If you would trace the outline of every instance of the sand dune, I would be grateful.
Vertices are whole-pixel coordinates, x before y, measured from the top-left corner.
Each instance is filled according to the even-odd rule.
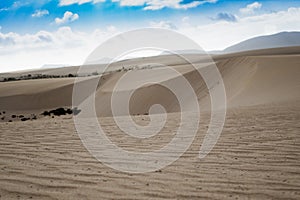
[[[22,110],[22,111],[39,110],[56,107],[63,106],[70,106],[71,102],[70,98],[72,90],[74,79],[48,79],[44,80],[31,80],[1,83],[0,86],[1,90],[0,94],[1,98],[1,110],[11,111],[15,111]]]
[[[296,48],[294,46],[292,49],[288,48],[281,48],[282,55],[277,49],[273,50],[275,55],[267,55],[261,50],[258,51],[263,55],[259,56],[256,51],[248,52],[248,55],[243,54],[230,54],[230,56],[216,56],[214,59],[223,77],[229,107],[260,105],[265,104],[273,104],[291,101],[299,101],[299,92],[295,92],[299,89],[299,78],[300,73],[299,68],[300,53],[296,54]],[[0,83],[0,110],[38,110],[72,106],[72,94],[74,78],[62,78],[56,79],[29,80],[12,82]],[[133,70],[129,72],[135,82],[144,81],[153,82],[153,77],[161,83],[170,84],[177,81],[182,74],[190,83],[196,92],[201,105],[205,108],[209,107],[209,101],[208,90],[205,83],[202,78],[192,67],[182,61],[175,65],[171,55],[166,57],[170,59],[169,64],[165,56],[162,56],[163,63],[180,71],[180,75],[171,77],[167,76],[168,71],[161,67],[150,70],[149,69]],[[148,84],[135,92],[131,100],[131,110],[133,114],[142,114],[146,113],[151,105],[156,102],[166,106],[167,111],[171,112],[175,112],[179,111],[178,103],[172,94],[167,89],[156,84],[152,85]],[[113,72],[102,77],[96,96],[98,116],[111,116],[111,110],[110,108],[112,92],[123,93],[130,93],[133,89],[133,81],[127,81],[118,91],[113,90],[117,82],[126,72]],[[67,74],[67,68],[62,69],[51,69],[47,74],[55,74],[62,73]],[[158,63],[160,57],[147,58],[149,63]],[[195,54],[187,57],[195,62],[197,58]],[[201,64],[205,67],[208,63],[205,62]],[[292,51],[290,55],[285,54]],[[142,62],[143,58],[137,61]],[[86,78],[77,78],[85,80]],[[300,48],[297,49],[300,52]]]
[[[260,50],[233,54],[213,56],[223,78],[227,95],[228,109],[225,126],[218,142],[210,154],[202,160],[198,158],[200,146],[206,133],[210,115],[210,101],[208,89],[203,79],[193,67],[173,56],[164,55],[157,57],[122,61],[114,64],[112,70],[133,66],[144,68],[129,71],[131,78],[115,90],[116,83],[127,72],[123,70],[106,73],[101,79],[96,91],[96,108],[100,123],[112,141],[127,151],[149,151],[160,148],[169,142],[176,132],[179,120],[179,104],[174,94],[158,84],[176,85],[182,76],[188,80],[196,94],[202,110],[200,128],[192,145],[182,157],[171,165],[159,171],[142,174],[128,174],[111,169],[95,159],[84,147],[75,129],[74,122],[71,115],[67,115],[53,118],[38,115],[43,111],[62,107],[71,107],[74,81],[79,79],[82,86],[94,81],[98,76],[61,78],[0,82],[0,119],[5,116],[0,125],[0,199],[150,199],[273,199],[300,199],[300,160],[299,156],[300,148],[299,122],[300,116],[300,69],[300,47]],[[137,124],[147,124],[149,119],[148,113],[151,105],[158,103],[164,106],[168,114],[168,122],[159,135],[146,140],[133,138],[121,131],[113,121],[111,107],[111,96],[114,92],[119,95],[119,105],[123,106],[122,102],[127,94],[134,90],[134,83],[140,83],[145,80],[149,82],[159,81],[159,83],[149,83],[144,85],[135,92],[130,100],[130,112]],[[29,72],[32,74],[65,75],[77,72],[78,66],[58,69],[48,69]],[[23,122],[18,119],[12,119],[11,114],[37,114],[40,119]],[[205,57],[197,55],[186,55],[204,68],[211,64]],[[168,69],[152,64],[160,62],[179,71],[179,75],[170,75]],[[26,75],[29,71],[10,74],[0,74],[1,78],[6,77]],[[90,71],[97,70],[95,64]]]

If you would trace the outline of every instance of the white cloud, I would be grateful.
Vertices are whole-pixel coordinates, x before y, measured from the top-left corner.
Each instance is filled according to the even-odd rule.
[[[45,31],[40,31],[35,34],[28,34],[22,35],[12,32],[11,32],[4,34],[0,32],[0,52],[5,54],[6,53],[12,52],[16,50],[22,49],[23,47],[27,49],[32,49],[41,47],[46,46],[54,42],[53,34]]]
[[[14,45],[15,43],[14,39],[16,35],[16,34],[11,32],[6,34],[0,33],[0,45],[1,43],[0,47],[1,49],[8,45]]]
[[[164,8],[183,9],[187,9],[197,7],[200,5],[207,3],[214,3],[218,1],[216,0],[196,0],[189,3],[183,3],[183,0],[112,0],[112,2],[119,2],[121,6],[144,6],[143,10],[159,10]]]
[[[55,19],[55,23],[58,25],[65,24],[71,22],[72,22],[79,19],[79,15],[75,13],[76,14],[71,13],[73,12],[67,11],[63,14],[65,15],[61,18],[57,18]]]
[[[168,21],[161,21],[157,22],[150,22],[150,26],[155,28],[159,28],[170,29],[176,30],[177,28],[172,22]]]
[[[262,6],[262,4],[258,2],[253,2],[255,3],[249,4],[244,8],[241,8],[240,11],[242,14],[253,14],[255,10],[257,10],[261,8]]]
[[[47,10],[36,10],[32,15],[32,17],[37,17],[37,18],[47,15],[49,15],[49,11]]]
[[[102,2],[105,2],[105,0],[60,0],[59,5],[62,6],[66,6],[74,4],[79,4],[79,5],[87,3],[91,3],[90,2],[94,4]]]
[[[0,71],[9,71],[40,67],[46,64],[67,63],[71,65],[79,65],[83,63],[85,58],[102,42],[111,37],[112,34],[118,33],[117,27],[110,26],[103,30],[96,29],[92,32],[88,33],[74,31],[68,26],[58,28],[55,32],[44,31],[40,31],[34,34],[25,34],[23,35],[11,32],[9,33],[2,33],[0,29]]]

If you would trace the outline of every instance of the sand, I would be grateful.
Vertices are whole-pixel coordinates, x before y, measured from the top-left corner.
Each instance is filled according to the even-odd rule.
[[[18,119],[8,123],[12,113],[38,114],[45,110],[60,107],[70,107],[72,103],[72,89],[75,78],[68,78],[29,80],[0,83],[0,117],[7,116],[0,124],[0,199],[175,199],[276,199],[300,199],[300,124],[300,96],[299,92],[300,82],[300,48],[293,47],[270,50],[263,50],[219,56],[215,56],[215,60],[224,80],[227,95],[228,109],[224,129],[216,145],[207,157],[200,160],[198,157],[200,146],[206,133],[210,115],[209,109],[202,109],[200,127],[194,142],[183,156],[172,164],[158,171],[141,174],[124,173],[110,168],[97,160],[85,149],[75,129],[74,122],[71,115],[52,118],[39,116],[37,120],[22,122]],[[144,140],[132,138],[123,134],[114,124],[109,107],[111,93],[117,80],[125,72],[115,72],[105,76],[98,88],[96,96],[97,112],[101,124],[111,140],[126,150],[145,151],[161,148],[173,137],[177,124],[180,119],[177,112],[179,108],[171,93],[157,85],[146,85],[137,92],[130,103],[131,114],[141,114],[132,118],[139,124],[145,124],[149,118],[145,114],[152,103],[159,102],[168,110],[168,123],[159,136]],[[209,107],[210,103],[207,93],[207,88],[201,78],[184,62],[175,66],[189,81],[195,90],[201,106]],[[147,69],[161,77],[162,82],[176,82],[178,76],[168,77],[162,68]],[[115,92],[130,92],[132,83],[128,82]],[[161,59],[172,66],[178,62],[162,55]],[[143,70],[132,71],[134,77],[141,77]],[[151,80],[152,76],[142,75],[143,79]],[[145,60],[138,59],[130,62],[145,62]],[[197,59],[197,55],[190,55],[192,59]],[[149,58],[156,61],[161,57]],[[61,73],[69,68],[59,69]]]
[[[160,171],[143,174],[130,174],[116,171],[104,165],[91,156],[83,146],[74,128],[72,119],[45,119],[37,121],[7,123],[1,123],[0,186],[1,198],[6,199],[98,199],[102,198],[115,199],[146,199],[150,198],[159,199],[193,199],[197,198],[214,199],[245,199],[249,198],[262,199],[284,198],[293,199],[300,199],[299,162],[300,141],[299,130],[300,107],[276,107],[253,108],[233,110],[229,112],[222,135],[212,152],[203,161],[197,158],[200,145],[205,134],[206,126],[202,125],[193,144],[185,154],[176,162]],[[165,142],[160,137],[148,144],[122,140],[123,138],[113,136],[119,133],[116,127],[111,126],[112,118],[104,118],[103,122],[105,129],[110,131],[110,135],[125,148],[150,148],[152,143],[158,145]],[[141,121],[144,116],[139,116],[137,120]],[[170,121],[177,121],[175,115]],[[208,117],[203,117],[204,125]]]
[[[262,50],[223,55],[213,56],[223,78],[227,97],[228,107],[236,107],[278,103],[299,100],[300,96],[299,90],[300,84],[299,76],[300,76],[299,66],[300,62],[300,48],[292,47],[267,50]],[[58,78],[50,79],[29,80],[0,83],[0,111],[29,111],[38,113],[46,109],[54,109],[60,107],[72,107],[72,100],[73,84],[76,78]],[[208,108],[210,104],[207,86],[197,71],[189,65],[177,57],[165,55],[160,57],[134,59],[131,64],[129,60],[114,64],[113,69],[125,66],[137,66],[142,63],[159,63],[161,58],[163,64],[170,66],[176,69],[188,80],[195,91],[202,108]],[[157,102],[165,106],[168,112],[179,112],[179,106],[167,90],[155,84],[149,84],[136,91],[131,101],[131,114],[143,114],[147,112],[150,105]],[[115,72],[105,75],[102,79],[96,93],[97,113],[99,117],[113,116],[110,108],[112,91],[125,94],[132,92],[133,83],[129,81],[122,85],[118,91],[114,91],[115,86],[120,77],[127,72],[122,71],[120,72]],[[131,75],[136,82],[141,81],[153,81],[153,77],[161,83],[170,84],[177,81],[180,77],[173,77],[167,76],[168,72],[162,67],[157,68],[140,70],[134,70],[130,71]],[[78,70],[78,67],[67,67],[62,69],[48,69],[44,70],[46,75],[56,75],[60,73],[64,75]],[[187,55],[188,58],[204,67],[208,65],[207,60],[201,64],[201,56],[193,55]],[[89,77],[77,78],[85,82]],[[94,72],[96,66],[92,66],[90,72]],[[9,77],[6,73],[0,77]],[[17,72],[14,76],[20,76]]]

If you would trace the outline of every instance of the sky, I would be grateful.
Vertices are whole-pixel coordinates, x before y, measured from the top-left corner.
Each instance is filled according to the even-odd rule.
[[[87,56],[102,42],[115,35],[123,32],[140,28],[146,28],[150,27],[170,29],[185,35],[195,41],[206,51],[220,50],[242,41],[256,36],[272,34],[284,31],[300,31],[300,0],[200,0],[37,0],[0,0],[0,72],[4,72],[34,68],[52,65],[81,65]]]

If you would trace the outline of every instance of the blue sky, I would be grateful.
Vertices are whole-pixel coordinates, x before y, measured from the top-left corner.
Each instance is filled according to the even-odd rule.
[[[201,20],[198,24],[210,23],[211,19],[219,14],[224,12],[234,14],[239,13],[239,9],[255,1],[241,0],[229,0],[231,1],[222,0],[216,1],[212,0],[202,4],[188,9],[168,7],[167,6],[161,9],[145,10],[146,4],[142,6],[124,6],[119,2],[113,2],[109,0],[102,2],[94,3],[93,0],[81,0],[87,2],[80,4],[80,0],[41,0],[37,1],[33,0],[6,0],[0,2],[0,24],[3,32],[33,33],[41,30],[55,30],[58,26],[52,22],[57,18],[61,18],[67,10],[78,15],[80,19],[68,24],[68,25],[78,30],[90,30],[96,28],[101,28],[112,25],[124,28],[133,28],[148,25],[149,21],[158,20],[177,20],[187,15],[191,17],[194,21]],[[277,1],[263,0],[259,1],[264,6],[256,13],[268,13],[283,10],[292,7],[296,7],[300,6],[300,0],[295,0]],[[46,11],[39,17],[31,16],[37,11]],[[179,5],[184,5],[193,2],[192,0],[184,0]],[[67,4],[61,4],[61,2],[70,2]],[[132,2],[136,2],[140,0],[132,0]]]
[[[300,0],[273,1],[269,0],[260,0],[256,1],[250,0],[144,0],[25,0],[1,0],[0,5],[0,56],[1,62],[0,71],[8,71],[36,67],[46,64],[56,64],[60,63],[71,64],[81,64],[86,56],[102,41],[114,34],[137,28],[150,27],[157,27],[173,29],[190,37],[200,44],[206,50],[222,49],[233,44],[255,36],[274,33],[282,31],[300,31]],[[73,54],[77,55],[75,60]]]

